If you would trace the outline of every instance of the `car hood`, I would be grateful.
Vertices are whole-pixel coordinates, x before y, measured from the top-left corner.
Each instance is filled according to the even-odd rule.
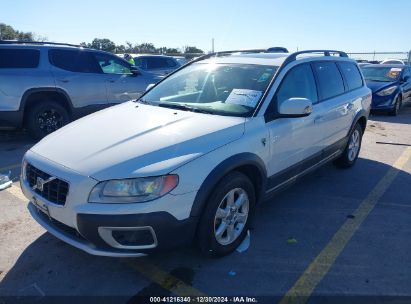
[[[241,137],[244,131],[245,118],[214,115],[182,111],[130,102],[122,104],[100,111],[76,121],[58,130],[45,138],[33,147],[31,151],[48,159],[80,173],[98,180],[117,179],[130,177],[155,176],[169,173],[178,167]]]
[[[388,82],[370,81],[366,81],[367,86],[371,89],[373,93],[389,87],[398,84],[396,81],[392,82]]]

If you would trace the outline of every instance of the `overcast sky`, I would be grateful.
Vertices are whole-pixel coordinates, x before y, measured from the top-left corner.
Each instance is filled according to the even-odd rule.
[[[324,48],[345,50],[349,52],[362,51],[407,51],[411,49],[411,28],[410,24],[411,0],[329,0],[291,0],[285,1],[253,0],[243,1],[239,0],[201,1],[194,0],[170,1],[161,0],[151,1],[126,1],[84,0],[80,1],[36,0],[5,0],[1,2],[0,21],[24,31],[32,31],[47,38],[51,41],[72,43],[89,42],[94,38],[109,38],[118,45],[129,41],[133,43],[152,42],[157,47],[163,46],[180,48],[186,45],[196,46],[206,51],[211,50],[211,39],[215,38],[215,50],[225,50],[247,48],[264,48],[272,46],[285,46],[291,50]]]

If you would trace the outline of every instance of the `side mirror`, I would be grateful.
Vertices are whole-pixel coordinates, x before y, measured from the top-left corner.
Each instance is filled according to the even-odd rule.
[[[312,112],[312,103],[309,99],[305,98],[290,98],[280,103],[278,111],[281,117],[304,117],[310,115]]]
[[[150,90],[151,88],[155,86],[155,84],[151,83],[153,84],[149,84],[146,88],[146,91]]]
[[[131,72],[134,76],[141,75],[141,73],[139,69],[135,66],[131,66],[130,69]]]

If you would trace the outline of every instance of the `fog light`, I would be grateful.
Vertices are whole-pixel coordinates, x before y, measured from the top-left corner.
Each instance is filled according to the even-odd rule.
[[[146,246],[154,244],[154,239],[152,234],[150,230],[146,229],[142,230],[116,230],[112,231],[112,235],[116,242],[117,242],[121,245],[126,246]]]

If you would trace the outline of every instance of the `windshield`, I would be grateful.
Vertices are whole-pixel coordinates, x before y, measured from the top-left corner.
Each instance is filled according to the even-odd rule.
[[[402,69],[397,67],[375,67],[365,66],[361,68],[365,79],[369,81],[373,81],[388,82],[396,81],[401,73]]]
[[[237,64],[195,63],[177,72],[166,79],[142,97],[142,102],[144,102],[161,106],[185,110],[190,110],[213,114],[239,116],[247,116],[254,110],[271,80],[278,67],[258,65]]]

